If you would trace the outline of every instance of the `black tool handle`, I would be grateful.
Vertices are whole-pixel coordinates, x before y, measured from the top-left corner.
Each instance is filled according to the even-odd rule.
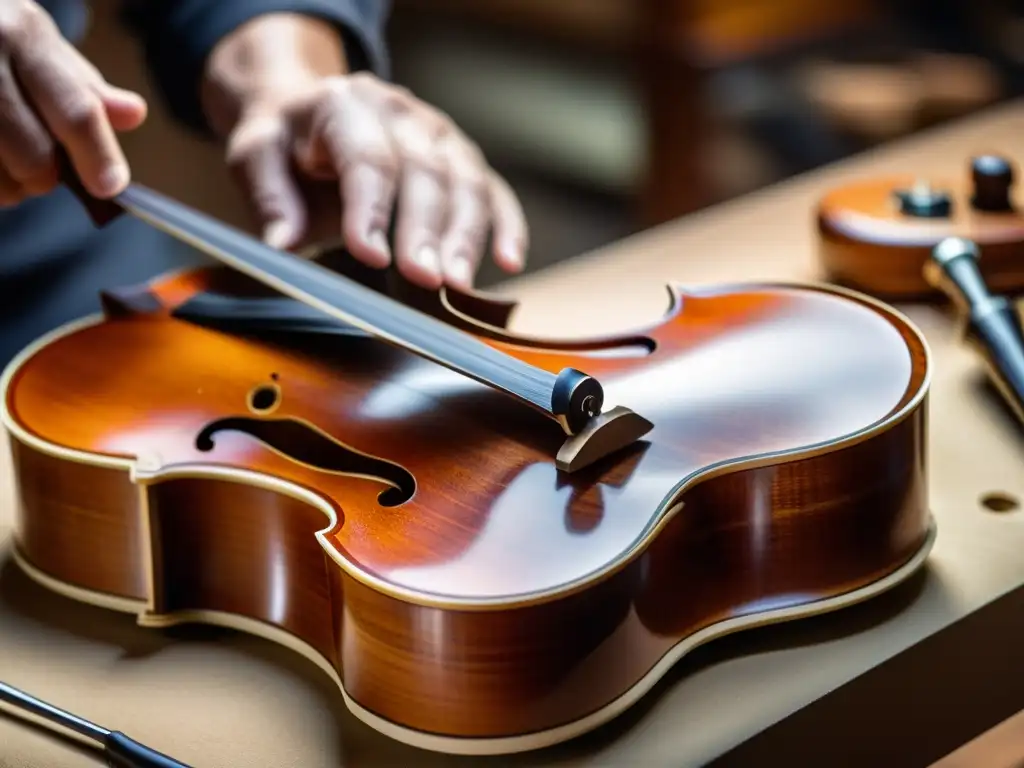
[[[107,765],[111,768],[192,768],[189,766],[143,745],[120,732],[115,731],[108,734],[105,739],[104,749]]]

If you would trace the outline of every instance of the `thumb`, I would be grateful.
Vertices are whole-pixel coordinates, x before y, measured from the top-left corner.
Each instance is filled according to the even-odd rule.
[[[275,117],[268,117],[243,120],[229,138],[227,160],[251,205],[260,227],[263,240],[273,248],[288,249],[299,243],[306,229],[307,211],[300,191],[292,173],[286,135],[282,121]]]

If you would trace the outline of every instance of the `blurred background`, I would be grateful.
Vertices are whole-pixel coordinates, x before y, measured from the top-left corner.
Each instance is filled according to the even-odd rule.
[[[480,145],[521,196],[532,230],[530,269],[537,269],[802,172],[1019,95],[1024,85],[1024,3],[1011,0],[488,0],[394,0],[389,33],[395,79],[452,116]],[[199,146],[156,112],[150,124],[127,146],[138,178],[233,220],[240,217],[214,148]],[[134,45],[119,28],[110,3],[97,3],[86,52],[114,82],[150,92]],[[502,277],[493,267],[485,267],[479,282],[486,287]],[[199,163],[182,163],[182,153],[199,153]]]

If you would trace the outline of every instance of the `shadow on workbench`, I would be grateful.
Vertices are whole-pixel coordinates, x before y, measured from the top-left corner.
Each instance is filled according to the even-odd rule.
[[[1024,708],[1024,677],[1021,673],[1024,642],[1024,587],[1020,587],[901,653],[751,739],[710,764],[708,768],[745,768],[755,765],[825,765],[836,768],[882,765],[900,768],[925,768]]]

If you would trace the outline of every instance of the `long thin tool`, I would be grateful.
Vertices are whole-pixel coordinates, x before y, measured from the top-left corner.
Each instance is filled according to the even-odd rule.
[[[1017,418],[1024,424],[1024,327],[1013,302],[1006,296],[992,295],[978,266],[980,251],[974,242],[965,238],[950,237],[941,241],[934,249],[925,269],[926,279],[944,292],[961,309],[963,337],[978,350],[989,371],[991,380]]]
[[[35,716],[24,719],[41,720],[46,724],[70,731],[101,749],[109,768],[189,768],[191,767],[141,744],[118,731],[111,731],[40,700],[0,681],[0,705],[4,705],[16,714]]]

